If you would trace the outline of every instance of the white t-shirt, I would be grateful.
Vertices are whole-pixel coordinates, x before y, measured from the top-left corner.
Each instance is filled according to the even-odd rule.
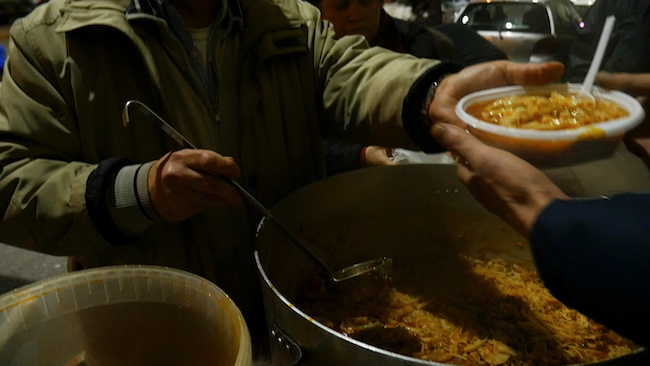
[[[207,60],[207,53],[208,39],[210,27],[204,27],[206,28],[193,29],[189,29],[194,45],[196,49],[199,53],[201,63],[204,69],[206,68]]]

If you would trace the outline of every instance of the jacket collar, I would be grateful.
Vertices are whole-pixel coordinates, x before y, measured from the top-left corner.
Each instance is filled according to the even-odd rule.
[[[170,16],[168,8],[169,4],[163,4],[164,0],[133,0],[126,9],[125,16],[127,20],[148,19],[158,22],[166,23],[170,20]],[[243,17],[239,0],[220,0],[220,8],[215,18],[223,28],[229,28],[231,21],[243,22]]]
[[[230,29],[238,22],[242,30],[245,21],[247,26],[242,42],[242,47],[246,49],[263,38],[267,39],[266,43],[270,53],[285,52],[306,51],[306,46],[302,28],[305,24],[305,20],[301,16],[299,0],[225,0],[227,4],[227,13],[220,26]],[[65,0],[65,4],[61,10],[62,21],[57,28],[57,32],[65,32],[88,26],[103,25],[115,28],[125,33],[137,43],[138,39],[129,23],[138,19],[151,21],[162,27],[173,29],[178,26],[179,16],[165,0]]]
[[[164,0],[66,0],[61,12],[63,20],[56,31],[64,32],[90,25],[105,25],[124,30],[129,24],[123,20],[149,20],[168,27],[170,20],[174,18],[170,13],[169,6]],[[225,28],[231,27],[233,23],[239,23],[243,25],[243,13],[239,0],[223,0],[220,14],[223,19],[221,25]],[[102,9],[101,17],[94,11],[88,11]],[[120,17],[121,22],[115,17]]]
[[[125,13],[126,20],[148,19],[159,22],[166,22],[167,17],[168,18],[161,2],[156,0],[134,0],[127,6]]]

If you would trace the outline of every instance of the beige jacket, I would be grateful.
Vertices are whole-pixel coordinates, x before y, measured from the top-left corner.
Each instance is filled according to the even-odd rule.
[[[260,216],[248,207],[226,207],[196,216],[181,223],[157,222],[131,243],[108,243],[87,213],[85,192],[88,177],[101,161],[118,156],[137,164],[152,161],[178,146],[151,123],[136,115],[129,127],[123,126],[121,112],[126,99],[142,100],[198,146],[234,157],[241,169],[240,183],[268,207],[292,191],[324,176],[321,133],[344,134],[364,142],[411,148],[415,146],[402,127],[402,105],[414,82],[438,62],[369,48],[361,37],[347,37],[336,42],[333,28],[322,20],[316,8],[296,0],[255,0],[229,1],[228,14],[210,37],[211,66],[207,74],[198,67],[190,41],[167,4],[139,0],[140,8],[126,12],[130,0],[51,0],[11,26],[12,43],[0,92],[0,205],[5,214],[0,226],[0,242],[57,255],[73,256],[84,268],[124,263],[165,265],[191,271],[218,283],[246,312],[258,281],[252,258],[254,235]],[[324,125],[322,121],[340,121],[337,125]]]

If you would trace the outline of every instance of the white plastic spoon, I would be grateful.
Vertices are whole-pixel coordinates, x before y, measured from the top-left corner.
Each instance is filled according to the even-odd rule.
[[[608,16],[605,21],[603,29],[593,58],[581,88],[582,92],[595,103],[595,99],[592,92],[594,82],[596,75],[599,70],[614,26],[615,20],[615,16]]]

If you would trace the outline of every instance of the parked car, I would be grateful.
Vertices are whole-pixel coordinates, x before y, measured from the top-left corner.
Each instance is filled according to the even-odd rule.
[[[454,21],[473,28],[481,35],[507,54],[511,60],[521,62],[540,62],[552,60],[566,61],[571,44],[576,37],[578,30],[584,26],[582,19],[576,8],[570,0],[474,0],[463,7]]]

